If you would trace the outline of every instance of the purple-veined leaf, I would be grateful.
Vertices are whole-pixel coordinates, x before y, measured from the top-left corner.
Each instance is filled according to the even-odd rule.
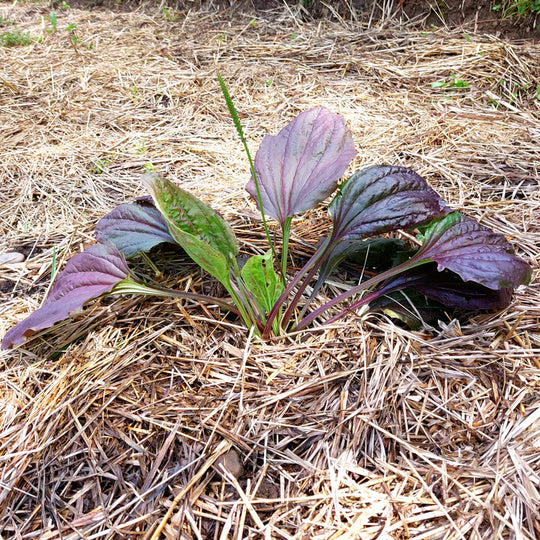
[[[444,292],[445,276],[442,277],[442,287],[437,291],[437,273],[430,277],[434,281],[428,286],[416,286],[417,290],[426,295],[449,304],[470,309],[486,309],[494,307],[503,307],[508,304],[511,290],[530,281],[532,269],[525,261],[513,254],[511,246],[504,237],[479,223],[454,211],[428,225],[424,230],[422,247],[408,260],[377,275],[337,296],[302,319],[295,329],[304,328],[324,311],[359,292],[374,287],[379,287],[362,299],[350,305],[348,309],[331,318],[326,322],[333,322],[346,314],[349,309],[354,309],[381,295],[405,288],[408,273],[419,267],[435,262],[439,273],[448,270],[455,273],[465,282],[463,287],[468,288],[469,281],[495,291],[497,295],[487,295],[478,300],[486,292],[479,289],[475,291],[473,287],[467,291],[468,299],[460,298],[457,290],[450,291],[448,283]],[[473,291],[477,298],[471,297]]]
[[[370,167],[354,174],[341,186],[339,192],[329,206],[330,213],[334,224],[333,238],[334,242],[357,240],[395,230],[412,228],[450,211],[446,204],[421,176],[407,168],[382,165]]]
[[[350,132],[346,127],[344,119],[339,115],[331,112],[322,106],[302,113],[275,136],[267,135],[263,140],[255,156],[255,167],[264,211],[283,225],[288,217],[315,207],[320,202],[331,194],[337,188],[337,183],[356,153]],[[253,198],[258,199],[253,177],[248,183],[246,188]]]
[[[432,263],[417,267],[396,276],[384,284],[382,289],[400,290],[410,288],[448,307],[470,310],[502,309],[510,304],[512,295],[512,288],[491,289],[474,281],[465,281],[456,273],[448,270],[438,271],[436,263]]]
[[[155,246],[163,242],[175,243],[167,228],[165,220],[157,208],[151,203],[134,203],[130,204],[122,204],[117,207],[100,219],[96,226],[96,237],[99,243],[113,243],[121,253],[128,259],[142,252],[147,252]]]
[[[425,230],[423,246],[412,258],[409,263],[416,265],[424,261],[433,261],[437,263],[439,271],[448,269],[456,273],[465,281],[473,281],[491,289],[515,288],[530,281],[532,270],[530,266],[522,259],[513,254],[511,246],[503,236],[473,220],[455,212],[436,222]]]
[[[446,204],[421,176],[407,168],[382,165],[368,168],[355,173],[341,185],[337,194],[329,205],[329,209],[333,222],[333,229],[322,254],[316,253],[317,257],[305,280],[300,286],[293,301],[293,306],[307,285],[307,279],[313,277],[314,271],[323,267],[322,278],[330,271],[343,254],[348,252],[351,246],[365,238],[400,229],[409,229],[426,223],[451,211]],[[340,295],[320,309],[327,309],[345,297]],[[308,315],[299,325],[306,325],[316,315]],[[290,306],[284,316],[285,322],[292,312]]]
[[[79,310],[88,301],[112,290],[116,284],[125,279],[129,274],[129,269],[122,254],[113,245],[99,244],[93,244],[83,252],[76,255],[69,260],[64,270],[59,273],[43,305],[28,317],[9,330],[4,337],[2,343],[2,349],[6,349],[15,344],[23,343],[24,339],[39,331],[50,327],[54,324],[69,317],[70,313]]]

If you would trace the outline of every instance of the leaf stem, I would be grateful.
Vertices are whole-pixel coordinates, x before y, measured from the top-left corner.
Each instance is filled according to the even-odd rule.
[[[309,324],[328,309],[363,290],[367,289],[376,285],[403,272],[432,261],[429,259],[417,259],[415,262],[414,258],[379,274],[342,293],[312,312],[299,322],[294,330],[300,330]],[[358,307],[366,302],[359,301],[354,303],[345,310],[345,314],[358,303]],[[331,318],[328,322],[333,321],[338,319]]]
[[[394,284],[396,283],[390,283],[389,285],[372,291],[347,307],[346,309],[326,320],[323,324],[330,324],[342,318],[351,312],[373,301],[380,297],[400,289],[406,287],[406,283]]]
[[[319,269],[321,265],[324,253],[322,253],[320,257],[316,260],[296,292],[295,292],[294,296],[286,310],[283,316],[282,323],[285,327],[290,319],[294,310],[298,304],[305,290]]]
[[[231,288],[229,291],[233,299],[240,310],[240,314],[248,328],[253,327],[258,336],[263,329],[265,322],[259,315],[256,303],[245,286],[241,278],[239,278],[237,284],[231,279]]]
[[[148,285],[137,281],[130,277],[128,277],[117,283],[109,294],[111,295],[130,294],[134,294],[151,295],[167,297],[180,298],[200,302],[210,303],[237,314],[240,315],[239,309],[234,305],[221,299],[196,293],[166,288],[156,285]]]
[[[290,233],[291,226],[292,220],[292,215],[286,218],[282,228],[282,242],[281,265],[281,275],[283,284],[286,285],[287,269],[288,252]]]
[[[268,316],[263,335],[263,338],[268,338],[273,327],[274,321],[280,312],[283,305],[293,290],[295,286],[299,283],[303,276],[311,270],[312,266],[320,262],[329,244],[330,238],[327,239],[315,252],[309,260],[296,274],[288,284],[285,289],[276,302]],[[296,293],[293,302],[293,309],[310,280],[306,279],[306,282],[302,284],[300,294]],[[321,265],[317,264],[317,269]],[[289,305],[288,311],[291,309]]]

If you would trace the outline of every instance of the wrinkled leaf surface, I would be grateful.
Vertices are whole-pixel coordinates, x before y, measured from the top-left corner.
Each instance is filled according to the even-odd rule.
[[[450,211],[445,203],[423,178],[413,171],[403,167],[381,166],[373,166],[358,172],[351,176],[342,186],[329,207],[334,226],[334,239],[339,242],[361,239],[400,229],[409,229]]]
[[[336,189],[337,183],[356,153],[350,131],[346,128],[344,119],[339,115],[331,112],[322,106],[302,113],[275,136],[267,135],[263,140],[255,157],[255,168],[260,188],[262,203],[265,212],[276,219],[283,225],[287,217],[313,208]],[[255,184],[252,177],[246,188],[253,198],[257,200]]]
[[[436,222],[425,231],[423,245],[410,262],[415,263],[424,260],[429,260],[437,262],[438,270],[448,269],[456,273],[465,281],[473,281],[491,289],[515,288],[530,281],[532,269],[526,262],[512,253],[512,248],[506,239],[501,235],[471,219],[455,212]]]
[[[35,333],[69,317],[70,313],[79,310],[88,301],[112,290],[114,286],[128,276],[129,270],[122,254],[112,245],[94,244],[81,253],[77,254],[68,261],[64,270],[59,273],[43,305],[28,317],[7,332],[2,342],[2,349],[6,349],[15,344],[23,343],[25,338]]]
[[[156,205],[166,221],[171,235],[177,243],[181,245],[190,257],[205,270],[211,274],[228,288],[230,281],[230,270],[236,263],[235,259],[238,249],[236,238],[230,226],[209,206],[166,179],[154,174],[147,174],[142,178],[150,190]]]
[[[208,205],[190,193],[184,190],[168,180],[152,173],[143,175],[143,180],[150,190],[155,203],[169,226],[173,225],[184,232],[196,237],[224,255],[227,260],[233,260],[238,252],[238,247],[235,235],[230,226]],[[170,234],[174,237],[172,230]]]

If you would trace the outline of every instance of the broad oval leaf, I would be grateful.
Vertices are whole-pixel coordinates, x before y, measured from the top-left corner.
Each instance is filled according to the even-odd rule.
[[[142,179],[149,189],[151,193],[156,206],[169,226],[173,225],[184,232],[196,237],[200,240],[209,245],[224,255],[227,260],[232,261],[238,252],[238,245],[234,233],[229,225],[208,205],[170,181],[154,173],[148,173],[143,175]]]
[[[121,204],[99,220],[96,226],[96,239],[102,243],[112,243],[127,258],[133,257],[143,252],[147,252],[157,245],[164,242],[175,243],[175,241],[168,231],[166,223],[161,213],[153,204],[132,203],[130,204]]]
[[[116,284],[125,279],[129,274],[129,269],[122,254],[113,245],[94,244],[81,253],[77,254],[68,261],[64,270],[59,273],[43,305],[24,320],[9,330],[4,337],[2,343],[2,349],[6,349],[15,344],[23,343],[24,339],[39,331],[50,327],[54,324],[69,317],[70,313],[79,310],[88,301],[112,290]]]
[[[465,281],[473,281],[491,289],[515,288],[530,281],[532,269],[525,261],[513,254],[512,247],[504,237],[473,220],[456,212],[448,215],[427,228],[424,234],[424,242],[421,248],[409,262],[417,265],[423,261],[435,261],[438,265],[438,270],[448,269],[456,273]]]
[[[330,213],[334,224],[333,239],[336,241],[357,240],[395,230],[412,228],[450,211],[445,202],[426,182],[422,177],[408,168],[382,165],[370,167],[353,174],[340,188],[339,192],[329,206]]]
[[[238,250],[238,245],[234,233],[229,225],[208,205],[166,179],[154,174],[145,174],[143,180],[150,190],[154,201],[166,222],[170,233],[173,238],[187,253],[193,260],[227,287],[229,287],[230,275],[230,269],[235,267]]]
[[[268,251],[264,256],[256,255],[249,258],[242,268],[241,275],[243,281],[246,287],[252,294],[255,299],[264,310],[268,313],[271,311],[284,289],[283,284],[274,269],[272,257],[272,252]]]
[[[339,115],[331,112],[323,107],[317,107],[299,115],[275,136],[265,136],[256,154],[254,163],[264,211],[283,225],[288,217],[315,207],[336,189],[337,183],[356,153],[350,131],[346,128],[344,119]],[[257,193],[253,177],[245,187],[252,197],[257,201]]]

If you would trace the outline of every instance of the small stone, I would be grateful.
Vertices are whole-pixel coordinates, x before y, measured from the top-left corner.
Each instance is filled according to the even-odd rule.
[[[10,253],[1,254],[0,257],[0,265],[3,265],[19,263],[24,262],[25,258],[25,255],[21,253],[17,252],[8,252]]]
[[[231,473],[234,477],[238,479],[244,472],[244,468],[237,450],[231,449],[216,460],[215,465],[218,470],[221,470],[222,467]]]

